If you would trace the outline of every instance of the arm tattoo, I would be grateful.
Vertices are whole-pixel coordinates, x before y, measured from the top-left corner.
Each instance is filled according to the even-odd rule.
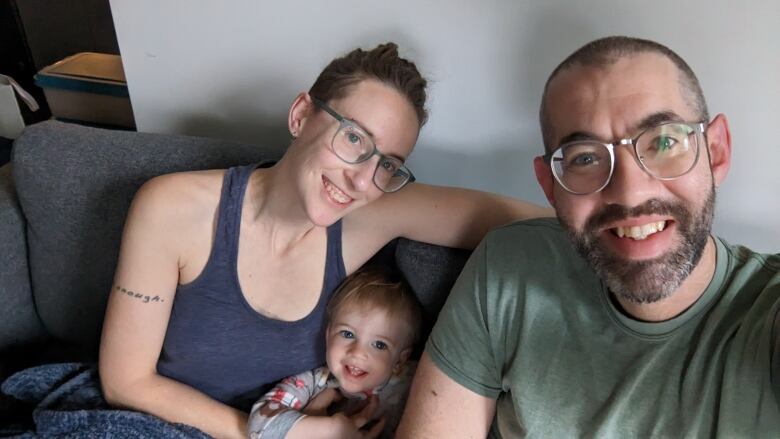
[[[151,295],[144,295],[143,293],[135,292],[117,285],[114,287],[114,291],[142,301],[143,303],[158,302],[164,302],[164,299],[160,298],[159,295],[149,296]]]

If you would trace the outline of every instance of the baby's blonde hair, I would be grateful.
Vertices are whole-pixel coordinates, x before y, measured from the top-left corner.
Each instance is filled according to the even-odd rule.
[[[331,322],[336,314],[347,305],[356,305],[364,309],[385,311],[392,322],[401,321],[408,325],[408,338],[403,348],[412,347],[417,342],[420,335],[422,319],[422,312],[420,303],[408,284],[404,279],[378,267],[363,268],[348,276],[331,299],[327,307],[327,321]]]

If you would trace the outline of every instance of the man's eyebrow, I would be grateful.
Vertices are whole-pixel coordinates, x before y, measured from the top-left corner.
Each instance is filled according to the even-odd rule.
[[[685,120],[678,114],[670,110],[664,110],[649,115],[642,119],[635,128],[636,132],[640,132],[663,123],[674,122],[684,122]],[[594,141],[604,142],[605,140],[590,132],[586,131],[577,131],[564,136],[559,142],[559,146],[569,142],[582,141]]]
[[[678,114],[670,110],[666,110],[650,114],[640,121],[636,128],[637,132],[640,132],[663,123],[674,122],[684,122],[685,120]]]
[[[589,140],[603,141],[599,137],[594,134],[590,132],[584,131],[577,131],[564,136],[559,142],[558,146],[568,143],[578,141],[591,141]]]

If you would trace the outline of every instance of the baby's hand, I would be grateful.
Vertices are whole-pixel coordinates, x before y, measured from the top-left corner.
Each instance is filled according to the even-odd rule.
[[[285,438],[292,439],[310,439],[314,438],[323,439],[372,439],[378,437],[385,425],[385,419],[381,419],[369,428],[364,430],[378,407],[378,398],[373,396],[366,407],[360,411],[350,416],[340,412],[330,416],[308,415],[296,422]],[[330,401],[327,397],[322,401]]]
[[[302,411],[305,414],[311,416],[327,416],[327,408],[333,403],[343,399],[341,394],[337,389],[329,388],[321,392],[310,401]]]
[[[378,407],[379,401],[378,397],[372,396],[366,406],[360,411],[352,415],[348,416],[342,413],[335,414],[330,418],[334,423],[337,437],[360,439],[372,439],[378,437],[385,425],[385,418],[383,417],[367,430],[363,430],[369,423]]]

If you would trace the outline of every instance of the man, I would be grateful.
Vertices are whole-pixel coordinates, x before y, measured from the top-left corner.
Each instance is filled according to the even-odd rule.
[[[710,120],[696,77],[685,62],[667,48],[651,41],[612,36],[588,44],[571,55],[552,73],[545,88],[540,114],[546,154],[535,160],[536,177],[559,218],[511,224],[491,232],[473,253],[441,314],[422,357],[398,437],[713,437],[778,437],[780,429],[780,255],[760,255],[710,235],[716,189],[725,178],[730,164],[731,142],[727,120],[721,113]]]

